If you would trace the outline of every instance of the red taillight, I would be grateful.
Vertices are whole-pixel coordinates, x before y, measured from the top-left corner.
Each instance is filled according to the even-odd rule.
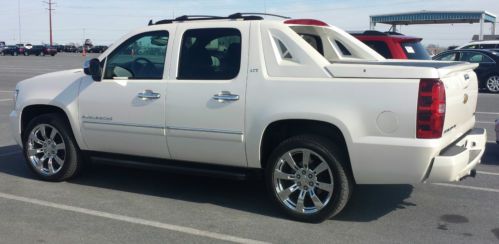
[[[284,21],[285,24],[290,24],[303,25],[320,26],[329,26],[328,24],[322,21],[317,20],[313,19],[292,19]]]
[[[428,139],[440,138],[442,135],[445,117],[446,107],[445,85],[439,79],[421,79],[419,87],[419,91],[417,111],[417,138]]]

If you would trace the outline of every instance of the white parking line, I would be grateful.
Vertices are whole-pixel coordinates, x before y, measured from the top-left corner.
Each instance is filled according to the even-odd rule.
[[[492,172],[480,171],[475,172],[479,174],[490,175],[499,176],[499,173]]]
[[[495,141],[487,141],[487,143],[498,143]]]
[[[476,112],[476,114],[480,114],[493,115],[499,115],[499,113],[493,112]]]
[[[13,91],[10,91],[0,90],[0,93],[13,93]]]
[[[8,152],[0,154],[0,157],[9,156],[21,153],[21,151],[10,151],[12,152]]]
[[[486,122],[476,121],[476,123],[487,124],[495,124],[495,122]]]
[[[105,212],[88,209],[50,202],[36,199],[18,196],[0,192],[0,198],[28,203],[40,206],[48,207],[83,214],[99,217],[120,221],[147,226],[158,228],[166,230],[179,232],[191,235],[210,238],[223,241],[228,241],[238,243],[256,243],[262,244],[268,242],[265,242],[228,235],[195,229],[196,228],[185,227],[176,225],[153,221]]]
[[[499,189],[488,188],[480,187],[469,186],[463,185],[459,185],[443,183],[432,183],[435,185],[448,187],[459,188],[473,190],[477,190],[481,191],[492,192],[499,193]]]
[[[12,101],[14,99],[0,99],[0,102]]]

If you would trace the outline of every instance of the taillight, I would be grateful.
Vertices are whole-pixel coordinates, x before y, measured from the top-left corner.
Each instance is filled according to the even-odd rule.
[[[283,22],[286,24],[291,24],[302,25],[319,26],[329,26],[328,24],[322,21],[317,20],[313,19],[290,19]]]
[[[445,85],[439,79],[421,79],[419,87],[419,91],[417,111],[417,138],[428,139],[440,138],[442,135],[445,117],[446,107]]]

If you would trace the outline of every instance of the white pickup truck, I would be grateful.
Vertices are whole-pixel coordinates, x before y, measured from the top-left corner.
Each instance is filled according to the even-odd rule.
[[[179,170],[198,174],[243,177],[254,171],[264,172],[264,177],[273,201],[290,216],[301,221],[320,222],[340,212],[349,200],[355,184],[407,184],[457,181],[473,173],[483,154],[486,142],[486,130],[474,128],[477,99],[477,78],[473,70],[477,64],[454,62],[388,61],[346,32],[320,21],[307,19],[266,20],[256,15],[235,14],[228,17],[182,17],[150,24],[125,36],[100,56],[87,62],[83,68],[46,74],[22,81],[17,85],[15,93],[15,108],[10,115],[13,134],[23,148],[29,168],[43,180],[62,181],[76,175],[88,159],[109,163]]]

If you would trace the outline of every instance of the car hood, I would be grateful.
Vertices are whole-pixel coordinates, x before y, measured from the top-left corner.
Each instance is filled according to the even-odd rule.
[[[68,70],[49,73],[36,76],[22,81],[18,83],[16,89],[20,90],[20,93],[29,94],[34,97],[40,97],[48,98],[55,97],[61,94],[64,94],[66,90],[70,89],[74,90],[74,89],[78,90],[79,85],[80,81],[85,75],[82,69],[71,69],[73,70]]]

